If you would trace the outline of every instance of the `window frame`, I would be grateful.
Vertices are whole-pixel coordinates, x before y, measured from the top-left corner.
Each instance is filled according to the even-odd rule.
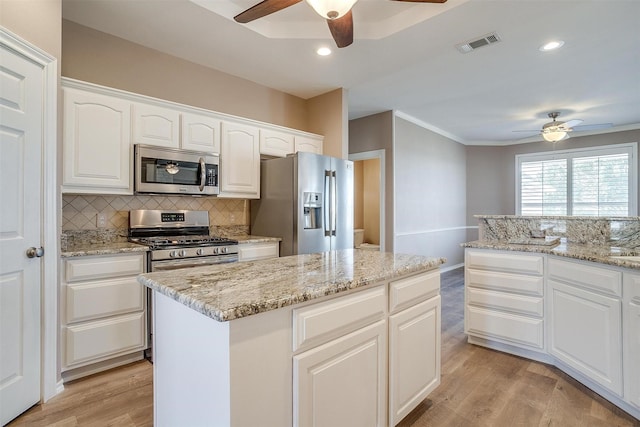
[[[636,142],[627,143],[550,151],[522,154],[515,155],[515,209],[516,215],[521,215],[521,165],[525,162],[543,161],[563,159],[567,159],[567,216],[572,216],[573,212],[573,182],[572,159],[584,157],[601,156],[626,153],[630,155],[629,162],[628,189],[629,193],[628,216],[638,216],[638,143]]]

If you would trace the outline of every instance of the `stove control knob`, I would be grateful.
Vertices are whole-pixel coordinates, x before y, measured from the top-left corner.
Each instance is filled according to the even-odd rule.
[[[204,255],[205,254],[205,250],[203,248],[199,248],[198,250],[197,248],[196,254],[200,256]]]
[[[170,257],[173,258],[177,256],[177,251],[171,251],[169,254]]]
[[[214,248],[213,249],[213,254],[217,254],[219,253],[219,249],[216,247]]]
[[[179,256],[181,257],[185,257],[187,254],[186,250],[182,250],[180,251],[179,252]]]
[[[226,247],[222,247],[221,249],[221,253],[226,253],[228,252],[228,248]]]

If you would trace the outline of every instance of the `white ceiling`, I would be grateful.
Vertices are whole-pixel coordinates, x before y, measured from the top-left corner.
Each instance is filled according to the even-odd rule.
[[[640,128],[640,0],[449,0],[444,5],[397,2],[386,0],[359,0],[353,8],[355,37],[352,46],[336,49],[325,21],[304,1],[247,25],[235,23],[231,17],[261,0],[63,0],[63,17],[89,27],[307,99],[343,86],[348,91],[350,119],[384,111],[393,110],[461,143],[500,145],[541,140],[536,132],[522,133],[513,130],[539,129],[548,121],[547,112],[561,111],[560,120],[583,119],[582,125],[613,123],[606,132]],[[502,41],[462,55],[454,46],[495,31]],[[551,39],[562,39],[566,44],[557,51],[542,53],[537,48]],[[321,46],[330,46],[334,53],[328,57],[318,57],[314,51]],[[579,136],[597,132],[573,132]]]

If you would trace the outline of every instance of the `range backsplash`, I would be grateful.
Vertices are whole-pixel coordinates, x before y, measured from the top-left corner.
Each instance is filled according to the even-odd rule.
[[[65,244],[67,240],[74,240],[82,236],[90,240],[107,241],[121,240],[126,237],[128,226],[128,214],[130,210],[139,209],[162,209],[167,210],[176,209],[205,210],[209,212],[209,216],[212,234],[225,236],[243,234],[248,234],[250,222],[249,204],[248,200],[240,199],[221,199],[213,197],[168,196],[154,195],[119,196],[90,195],[64,195],[62,213],[62,237]],[[99,213],[105,216],[105,227],[97,227],[97,217]]]

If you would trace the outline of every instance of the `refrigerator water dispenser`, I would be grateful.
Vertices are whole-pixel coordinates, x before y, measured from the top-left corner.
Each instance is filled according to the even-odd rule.
[[[304,192],[303,195],[303,204],[304,226],[305,229],[317,229],[322,227],[322,193]]]

